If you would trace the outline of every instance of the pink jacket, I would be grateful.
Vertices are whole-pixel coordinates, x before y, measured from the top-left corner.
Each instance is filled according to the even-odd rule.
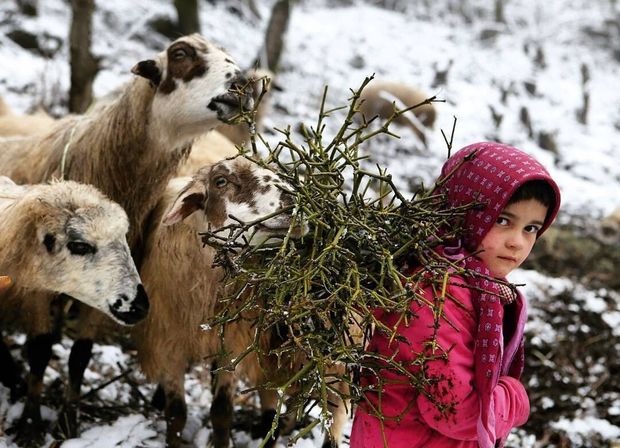
[[[381,396],[375,391],[366,392],[366,401],[361,402],[356,411],[352,430],[350,447],[357,448],[467,447],[477,448],[477,423],[480,410],[480,401],[474,386],[474,352],[477,323],[471,291],[467,288],[450,284],[446,296],[455,298],[445,300],[444,307],[445,319],[440,322],[437,341],[442,349],[449,351],[447,360],[435,360],[425,363],[428,370],[427,378],[444,378],[427,391],[443,403],[456,405],[443,416],[435,405],[411,386],[405,376],[391,370],[385,369],[380,371],[381,379],[384,383]],[[514,328],[513,333],[505,347],[500,378],[492,393],[492,407],[495,418],[495,439],[500,440],[505,439],[512,428],[524,424],[529,416],[529,401],[523,385],[516,379],[506,375],[522,337],[526,313],[525,304],[519,294],[514,313],[505,313],[512,322],[504,322],[504,328]],[[411,307],[414,317],[409,324],[399,323],[398,333],[404,340],[390,340],[390,336],[376,330],[366,350],[388,356],[395,355],[395,360],[406,366],[411,373],[419,372],[419,365],[415,364],[416,355],[423,351],[423,342],[432,339],[434,318],[432,308],[414,301]],[[389,328],[395,326],[401,315],[387,314],[378,316]],[[362,386],[376,385],[377,378],[371,374],[365,374],[362,378]],[[373,407],[380,410],[385,417],[383,432],[380,420],[372,412]],[[433,294],[430,287],[424,290],[425,299],[433,302]],[[466,283],[461,279],[453,277],[450,283]],[[393,418],[399,416],[399,421]]]

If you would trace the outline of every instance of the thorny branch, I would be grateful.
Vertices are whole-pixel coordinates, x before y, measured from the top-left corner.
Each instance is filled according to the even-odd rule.
[[[251,136],[251,154],[244,152],[244,156],[274,171],[289,184],[296,201],[292,211],[294,223],[307,223],[309,232],[300,239],[286,237],[257,247],[235,243],[236,238],[257,223],[236,222],[223,232],[207,232],[202,240],[217,249],[215,264],[226,269],[228,295],[221,300],[221,311],[209,325],[224,325],[243,316],[253,316],[257,337],[244,356],[253,351],[275,363],[278,371],[289,369],[290,375],[284,381],[273,381],[260,387],[278,389],[281,398],[280,409],[288,387],[296,383],[296,397],[289,399],[287,409],[297,413],[315,399],[321,410],[321,424],[329,422],[328,393],[342,395],[343,399],[360,400],[364,392],[357,380],[360,367],[371,373],[387,367],[401,373],[413,386],[434,401],[428,390],[435,379],[426,377],[422,367],[416,375],[390,358],[365,353],[364,348],[372,329],[390,332],[396,339],[395,328],[388,328],[373,315],[373,310],[380,308],[402,314],[402,320],[411,321],[410,305],[412,300],[423,301],[419,285],[433,283],[437,291],[444,291],[449,269],[458,273],[459,268],[438,255],[433,249],[458,231],[457,223],[467,207],[448,209],[443,196],[432,190],[420,190],[408,198],[400,192],[388,173],[379,167],[374,172],[360,153],[360,145],[381,134],[395,135],[388,129],[393,120],[411,109],[437,100],[433,97],[407,110],[394,110],[393,115],[377,129],[369,127],[373,119],[356,123],[362,89],[372,80],[370,76],[352,93],[344,121],[333,138],[326,143],[326,122],[343,108],[326,109],[327,87],[324,91],[317,123],[312,127],[302,126],[303,141],[297,144],[290,128],[276,129],[283,137],[274,149],[259,137],[268,152],[266,159],[257,158],[256,135]],[[265,347],[260,345],[260,334],[272,334],[273,346]],[[422,366],[429,357],[421,353],[416,365]],[[404,266],[417,266],[413,273],[403,274]],[[251,124],[253,117],[251,113],[241,118]],[[440,307],[437,311],[436,328],[441,320]],[[349,389],[337,388],[337,381],[346,384]],[[429,341],[429,346],[437,348],[437,341]],[[453,142],[444,136],[449,149]]]

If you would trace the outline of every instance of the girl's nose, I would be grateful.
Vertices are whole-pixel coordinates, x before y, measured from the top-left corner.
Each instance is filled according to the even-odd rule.
[[[524,243],[524,239],[520,232],[515,232],[511,234],[507,237],[506,243],[507,247],[511,248],[512,249],[518,249],[522,247]]]

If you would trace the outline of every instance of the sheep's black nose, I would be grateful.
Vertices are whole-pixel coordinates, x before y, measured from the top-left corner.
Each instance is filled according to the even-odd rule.
[[[110,311],[114,317],[115,317],[123,323],[127,325],[133,325],[142,320],[146,317],[149,309],[149,300],[142,284],[138,284],[136,294],[136,295],[131,302],[127,296],[123,295],[112,305],[110,307]],[[123,307],[125,303],[129,303],[129,311],[120,311],[119,309]]]
[[[132,310],[134,310],[139,313],[143,313],[142,314],[144,318],[148,312],[149,308],[149,300],[145,290],[142,284],[137,284],[137,290],[136,297],[134,301],[132,306]]]

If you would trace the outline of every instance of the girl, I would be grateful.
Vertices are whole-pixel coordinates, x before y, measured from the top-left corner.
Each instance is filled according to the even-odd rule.
[[[520,293],[493,279],[503,280],[527,258],[536,240],[555,219],[560,203],[559,189],[544,167],[527,154],[504,144],[485,142],[465,147],[449,158],[442,168],[440,190],[446,193],[449,206],[455,207],[475,202],[485,205],[467,211],[464,218],[462,239],[451,246],[437,249],[442,255],[479,276],[450,275],[445,296],[428,284],[420,293],[432,304],[444,299],[441,317],[436,330],[433,308],[416,299],[411,303],[412,319],[405,323],[395,313],[379,312],[379,319],[389,328],[393,328],[399,337],[376,330],[366,351],[392,358],[414,375],[424,369],[425,377],[434,379],[422,394],[412,386],[407,377],[384,365],[377,375],[366,372],[361,379],[366,394],[356,411],[351,436],[351,448],[459,447],[466,448],[502,446],[511,429],[526,422],[529,414],[529,399],[519,379],[523,368],[523,334],[526,317],[526,303]],[[429,341],[435,338],[439,347],[430,353],[437,356],[420,366],[419,354],[429,355]]]

